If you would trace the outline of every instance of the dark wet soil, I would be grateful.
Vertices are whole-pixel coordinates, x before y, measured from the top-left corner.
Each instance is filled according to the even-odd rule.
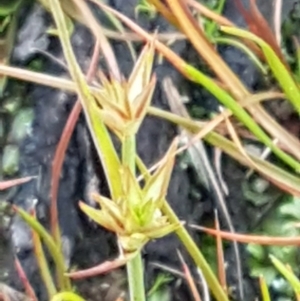
[[[94,151],[83,116],[81,116],[71,140],[64,162],[58,197],[59,217],[62,233],[66,243],[69,247],[65,252],[70,257],[71,265],[82,268],[90,267],[116,255],[117,251],[114,238],[110,233],[91,224],[77,209],[78,200],[89,202],[88,196],[92,179],[96,183],[95,188],[102,192],[106,189],[101,168]],[[49,221],[49,197],[51,164],[53,155],[69,113],[74,104],[75,96],[42,86],[29,84],[25,90],[34,105],[34,121],[30,132],[21,144],[20,176],[39,175],[39,179],[22,186],[10,201],[27,210],[37,201],[38,218],[46,226]],[[38,4],[27,8],[20,28],[12,63],[25,67],[32,61],[38,59],[42,62],[42,69],[46,72],[60,77],[67,76],[66,71],[56,62],[43,55],[40,51],[46,51],[63,61],[62,51],[56,38],[45,35],[45,30],[52,20]],[[181,219],[194,223],[213,218],[214,202],[209,192],[197,185],[191,168],[183,169],[178,162],[172,177],[168,198],[171,205]],[[145,163],[149,166],[162,156],[178,130],[167,122],[148,116],[138,136],[138,151]],[[247,215],[240,180],[246,171],[230,159],[225,157],[223,169],[229,189],[228,206],[238,232],[246,231],[251,217]],[[29,230],[17,216],[12,219],[10,242],[19,250],[17,254],[41,301],[47,299],[42,288],[33,256]],[[187,83],[167,62],[155,67],[158,78],[158,84],[153,100],[153,105],[161,108],[168,109],[166,97],[162,88],[162,80],[169,75],[177,86],[187,87],[185,92],[194,103],[212,110],[216,103],[198,87]],[[146,267],[147,286],[150,287],[158,271],[149,263],[155,261],[176,268],[181,269],[176,251],[182,248],[175,236],[171,236],[149,244],[145,249],[144,255]],[[79,289],[88,300],[114,301],[123,291],[126,284],[123,271],[118,271],[110,275],[76,283]],[[257,84],[258,79],[256,70],[242,54],[229,47],[220,50],[227,61],[251,88]],[[93,40],[86,28],[76,25],[72,39],[72,43],[81,67],[86,71],[93,47]],[[11,268],[11,252],[6,248],[10,245],[2,240],[0,246],[1,261],[0,266],[0,281],[6,281],[19,289],[23,287],[12,268],[9,279],[3,276],[7,268],[2,266],[9,262]],[[122,72],[127,76],[132,68],[132,61],[125,43],[111,41]],[[159,16],[151,20],[140,14],[137,22],[147,30],[152,30],[158,27],[164,32],[175,30]],[[109,0],[110,5],[134,19],[134,10],[137,0]],[[256,285],[249,277],[248,270],[243,261],[245,300],[254,300],[257,293]],[[179,285],[177,280],[169,284],[173,291],[171,300],[193,300],[184,284]],[[237,282],[233,250],[230,246],[226,250],[226,258],[229,263],[228,273],[230,285],[235,287]],[[192,47],[185,41],[176,41],[171,47],[175,52],[184,57],[196,57],[192,52]],[[237,23],[241,23],[240,16],[233,8],[231,1],[227,1],[225,13]],[[269,11],[265,1],[259,1],[261,7],[265,12]],[[198,234],[192,233],[197,243],[202,239]],[[240,248],[242,259],[246,256],[245,250]],[[236,291],[233,295],[239,300],[239,295]],[[193,267],[190,259],[186,257],[187,262]],[[103,23],[108,23],[100,13]],[[138,50],[141,45],[135,45]]]

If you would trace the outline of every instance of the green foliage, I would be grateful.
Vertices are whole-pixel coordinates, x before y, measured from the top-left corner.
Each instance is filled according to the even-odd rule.
[[[139,1],[135,8],[135,14],[137,18],[140,13],[144,13],[148,14],[149,18],[152,19],[156,17],[157,13],[155,6],[154,6],[146,0],[139,0]]]
[[[174,280],[174,277],[166,273],[159,273],[156,278],[154,283],[151,288],[148,292],[147,295],[150,299],[151,301],[160,300],[169,300],[168,295],[168,294],[165,289],[166,283],[167,285],[170,281]],[[161,297],[162,293],[164,296],[166,296],[161,299],[156,299],[159,297]]]
[[[16,29],[17,15],[19,9],[23,3],[23,0],[5,0],[0,2],[0,63],[4,64],[8,64],[15,38]],[[6,86],[7,78],[6,76],[0,76],[0,96],[2,96],[4,92]]]
[[[296,274],[300,272],[299,268],[298,249],[296,246],[270,246],[266,247],[254,244],[248,244],[247,249],[251,256],[249,259],[250,274],[254,277],[263,276],[269,286],[279,282],[278,278],[279,274],[277,270],[269,259],[268,254],[273,254],[277,258],[291,266]],[[300,228],[295,226],[300,220],[299,218],[300,214],[300,203],[298,198],[285,196],[282,200],[271,213],[266,216],[257,231],[257,233],[271,236],[290,237],[300,236]],[[281,294],[288,294],[290,297],[292,293],[288,285],[279,287],[278,290]]]

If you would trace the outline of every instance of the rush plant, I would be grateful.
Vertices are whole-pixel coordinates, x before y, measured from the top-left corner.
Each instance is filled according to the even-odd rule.
[[[128,80],[121,75],[114,55],[106,36],[113,37],[115,33],[107,31],[94,18],[85,2],[81,0],[40,0],[42,4],[52,13],[70,73],[72,79],[68,80],[6,66],[3,61],[0,66],[0,74],[77,93],[79,100],[74,107],[67,139],[60,142],[53,170],[52,189],[52,230],[50,234],[40,227],[34,217],[20,209],[16,209],[35,231],[48,247],[56,264],[59,289],[55,288],[49,275],[43,274],[48,284],[49,297],[53,300],[81,300],[72,291],[69,277],[78,278],[96,275],[126,264],[131,300],[145,301],[144,274],[140,250],[152,239],[162,237],[175,231],[204,277],[216,300],[225,301],[229,299],[226,291],[203,256],[200,249],[189,235],[183,222],[179,220],[165,198],[176,154],[192,145],[195,141],[202,139],[217,147],[244,165],[256,171],[283,190],[291,194],[300,196],[300,142],[268,113],[260,103],[280,96],[286,98],[298,114],[300,110],[299,99],[299,83],[287,63],[265,21],[257,10],[253,0],[246,19],[252,32],[239,29],[228,20],[204,7],[196,1],[172,0],[161,1],[157,0],[141,1],[142,8],[150,9],[162,15],[182,33],[178,37],[188,39],[212,72],[213,77],[192,66],[176,54],[164,43],[165,36],[146,32],[131,20],[97,0],[90,0],[109,14],[125,23],[133,32],[117,33],[119,39],[146,40],[146,45],[137,60]],[[83,109],[92,138],[103,167],[110,192],[109,196],[93,194],[93,198],[100,207],[95,209],[80,201],[79,206],[90,218],[116,235],[120,252],[119,257],[112,261],[103,263],[88,270],[68,273],[63,264],[55,196],[63,155],[81,109]],[[169,61],[188,79],[202,86],[218,99],[224,110],[210,121],[201,122],[152,107],[151,100],[157,81],[151,70],[156,51]],[[136,153],[136,135],[147,113],[163,118],[180,126],[192,134],[192,142],[179,150],[178,139],[174,140],[166,154],[151,171],[146,168]],[[226,41],[237,46],[232,37],[239,38],[238,42],[266,72],[278,82],[278,90],[254,94],[246,87],[217,53],[212,43],[219,41],[213,35],[218,29],[217,23],[220,27],[219,35],[227,34]],[[67,22],[68,18],[81,22],[90,28],[98,42],[108,65],[108,77],[98,70],[99,87],[89,85],[78,64],[72,50]],[[238,128],[236,120],[263,145],[269,148],[278,159],[287,166],[289,170],[248,153],[244,148],[237,134]],[[244,242],[271,243],[289,243],[277,238],[252,237],[201,228],[207,232],[216,235],[220,243],[222,237]],[[272,256],[273,263],[289,281],[298,295],[299,281]],[[195,9],[212,22],[208,24],[209,36],[193,16],[191,8]],[[110,133],[116,136],[121,146],[121,156],[115,148]],[[261,285],[264,300],[270,299],[262,278]],[[40,266],[42,270],[48,269],[41,254]],[[222,124],[226,128],[225,135],[220,128]],[[40,241],[35,237],[36,250]],[[141,185],[139,173],[144,181]],[[274,139],[280,141],[276,145]]]

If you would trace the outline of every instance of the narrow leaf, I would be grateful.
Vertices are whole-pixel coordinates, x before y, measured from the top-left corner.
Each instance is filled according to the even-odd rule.
[[[154,40],[144,46],[144,47],[136,63],[128,80],[128,95],[129,101],[133,100],[140,94],[141,94],[145,86],[149,83],[151,75],[154,58],[155,50],[154,44],[156,40]]]
[[[120,211],[120,209],[118,205],[113,201],[107,198],[102,196],[95,193],[92,193],[92,198],[97,202],[98,202],[102,210],[107,211],[109,215],[110,215],[120,224],[124,223],[123,222],[123,217]]]
[[[162,163],[159,167],[154,174],[146,184],[144,190],[145,200],[152,199],[163,199],[166,195],[169,184],[174,163],[175,159],[175,155],[178,144],[178,138],[176,138],[171,145],[168,150],[164,157],[161,161]]]
[[[71,285],[68,278],[64,276],[65,271],[65,267],[63,255],[60,249],[58,248],[53,239],[50,235],[37,220],[25,211],[22,209],[15,206],[14,205],[14,209],[22,218],[40,237],[44,242],[48,249],[55,263],[57,270],[59,278],[58,280],[60,288],[61,289],[67,290],[71,290]]]
[[[118,223],[112,216],[102,210],[98,209],[95,209],[89,206],[82,202],[80,202],[79,206],[82,211],[89,217],[97,223],[103,227],[104,227],[109,230],[116,233],[122,233],[123,231],[122,227]]]
[[[57,26],[65,57],[67,61],[70,73],[76,85],[77,92],[81,99],[88,125],[95,145],[102,162],[110,190],[113,199],[116,199],[121,193],[121,181],[119,173],[120,162],[108,132],[103,122],[99,120],[99,116],[93,105],[95,101],[87,84],[75,57],[69,38],[67,27],[61,5],[60,0],[50,0],[49,2],[53,16]]]
[[[265,301],[271,301],[270,295],[269,292],[268,287],[265,280],[263,276],[261,275],[259,278],[260,287],[262,296],[262,300]]]
[[[36,258],[39,268],[42,279],[47,291],[49,300],[57,293],[48,264],[42,245],[39,235],[34,231],[32,231],[33,242],[35,258]]]
[[[299,279],[295,276],[295,274],[288,269],[285,265],[274,256],[272,255],[269,256],[272,262],[280,273],[285,277],[293,288],[295,292],[296,295],[299,295],[300,291],[300,283]]]
[[[300,91],[290,72],[285,65],[270,46],[265,41],[253,34],[241,29],[229,27],[221,27],[222,31],[235,36],[246,38],[257,43],[261,47],[264,54],[267,62],[271,69],[273,73],[287,97],[294,106],[296,110],[300,113]]]

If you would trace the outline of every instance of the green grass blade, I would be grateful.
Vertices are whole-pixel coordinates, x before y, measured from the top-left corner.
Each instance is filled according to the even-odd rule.
[[[268,287],[265,280],[263,276],[260,276],[260,286],[262,298],[263,301],[271,301],[270,295],[269,292]]]
[[[217,44],[221,44],[230,45],[237,48],[243,52],[244,52],[257,68],[261,71],[263,75],[267,75],[267,69],[255,54],[253,51],[240,41],[239,41],[235,39],[223,37],[217,37],[213,39],[213,42]]]
[[[214,81],[191,65],[186,65],[185,67],[186,71],[193,80],[197,83],[203,86],[213,95],[228,109],[256,136],[259,140],[272,150],[275,155],[288,165],[298,172],[300,172],[300,163],[294,159],[275,145],[269,137],[243,108],[240,104],[235,101],[229,94],[217,85]]]
[[[21,208],[15,207],[16,212],[21,216],[24,220],[40,237],[43,241],[47,247],[55,263],[57,271],[59,287],[63,290],[71,290],[71,285],[68,277],[64,275],[66,271],[63,254],[59,248],[58,248],[50,234],[49,234],[37,220]]]
[[[46,288],[48,294],[48,298],[51,299],[57,292],[56,288],[54,284],[46,258],[39,235],[34,231],[32,231],[34,249],[35,255],[40,271],[41,276],[44,284]]]
[[[1,0],[0,9],[0,17],[5,17],[16,12],[20,7],[23,1],[24,0]]]
[[[288,281],[297,295],[300,293],[300,283],[299,279],[295,276],[295,274],[288,269],[283,263],[274,256],[272,255],[269,256],[272,262],[277,269]]]
[[[77,92],[81,99],[88,125],[96,148],[104,169],[110,190],[113,199],[117,199],[121,194],[121,179],[119,171],[120,167],[120,161],[114,148],[112,141],[106,128],[99,116],[95,101],[87,84],[75,57],[70,41],[64,15],[59,0],[50,0],[51,10],[57,26],[58,32],[70,73],[76,85]]]
[[[5,6],[5,3],[0,5],[0,59],[0,63],[7,65],[9,62],[15,39],[17,26],[17,14],[18,10],[23,0],[19,0],[15,1],[10,1],[10,6]],[[7,81],[7,77],[1,74],[0,79],[0,96],[2,96],[4,92],[6,85]]]
[[[260,168],[259,172],[268,177],[271,182],[280,187],[286,191],[295,195],[300,196],[300,179],[292,174],[258,157],[248,154],[249,156],[255,163]],[[213,132],[211,132],[204,137],[207,142],[219,148],[227,154],[242,164],[248,166],[249,162],[243,155],[234,143],[229,140],[225,138],[221,135]],[[148,114],[165,119],[182,127],[194,134],[197,134],[203,127],[197,122],[157,108],[152,107],[148,109]],[[249,166],[251,168],[253,166]]]
[[[269,44],[268,44],[263,40],[255,35],[247,31],[241,29],[230,27],[222,27],[222,30],[227,33],[236,36],[248,39],[258,44],[261,48],[265,56],[267,62],[274,75],[287,97],[296,109],[299,114],[300,112],[300,90],[298,86],[290,73],[280,59],[276,54]]]
[[[210,289],[213,290],[214,297],[219,301],[227,301],[229,300],[225,292],[221,286],[217,278],[197,245],[184,226],[181,223],[176,233],[177,235],[196,264],[202,272],[205,278]],[[162,208],[162,212],[168,217],[169,221],[173,224],[180,223],[179,219],[170,206],[167,201],[165,201]]]

